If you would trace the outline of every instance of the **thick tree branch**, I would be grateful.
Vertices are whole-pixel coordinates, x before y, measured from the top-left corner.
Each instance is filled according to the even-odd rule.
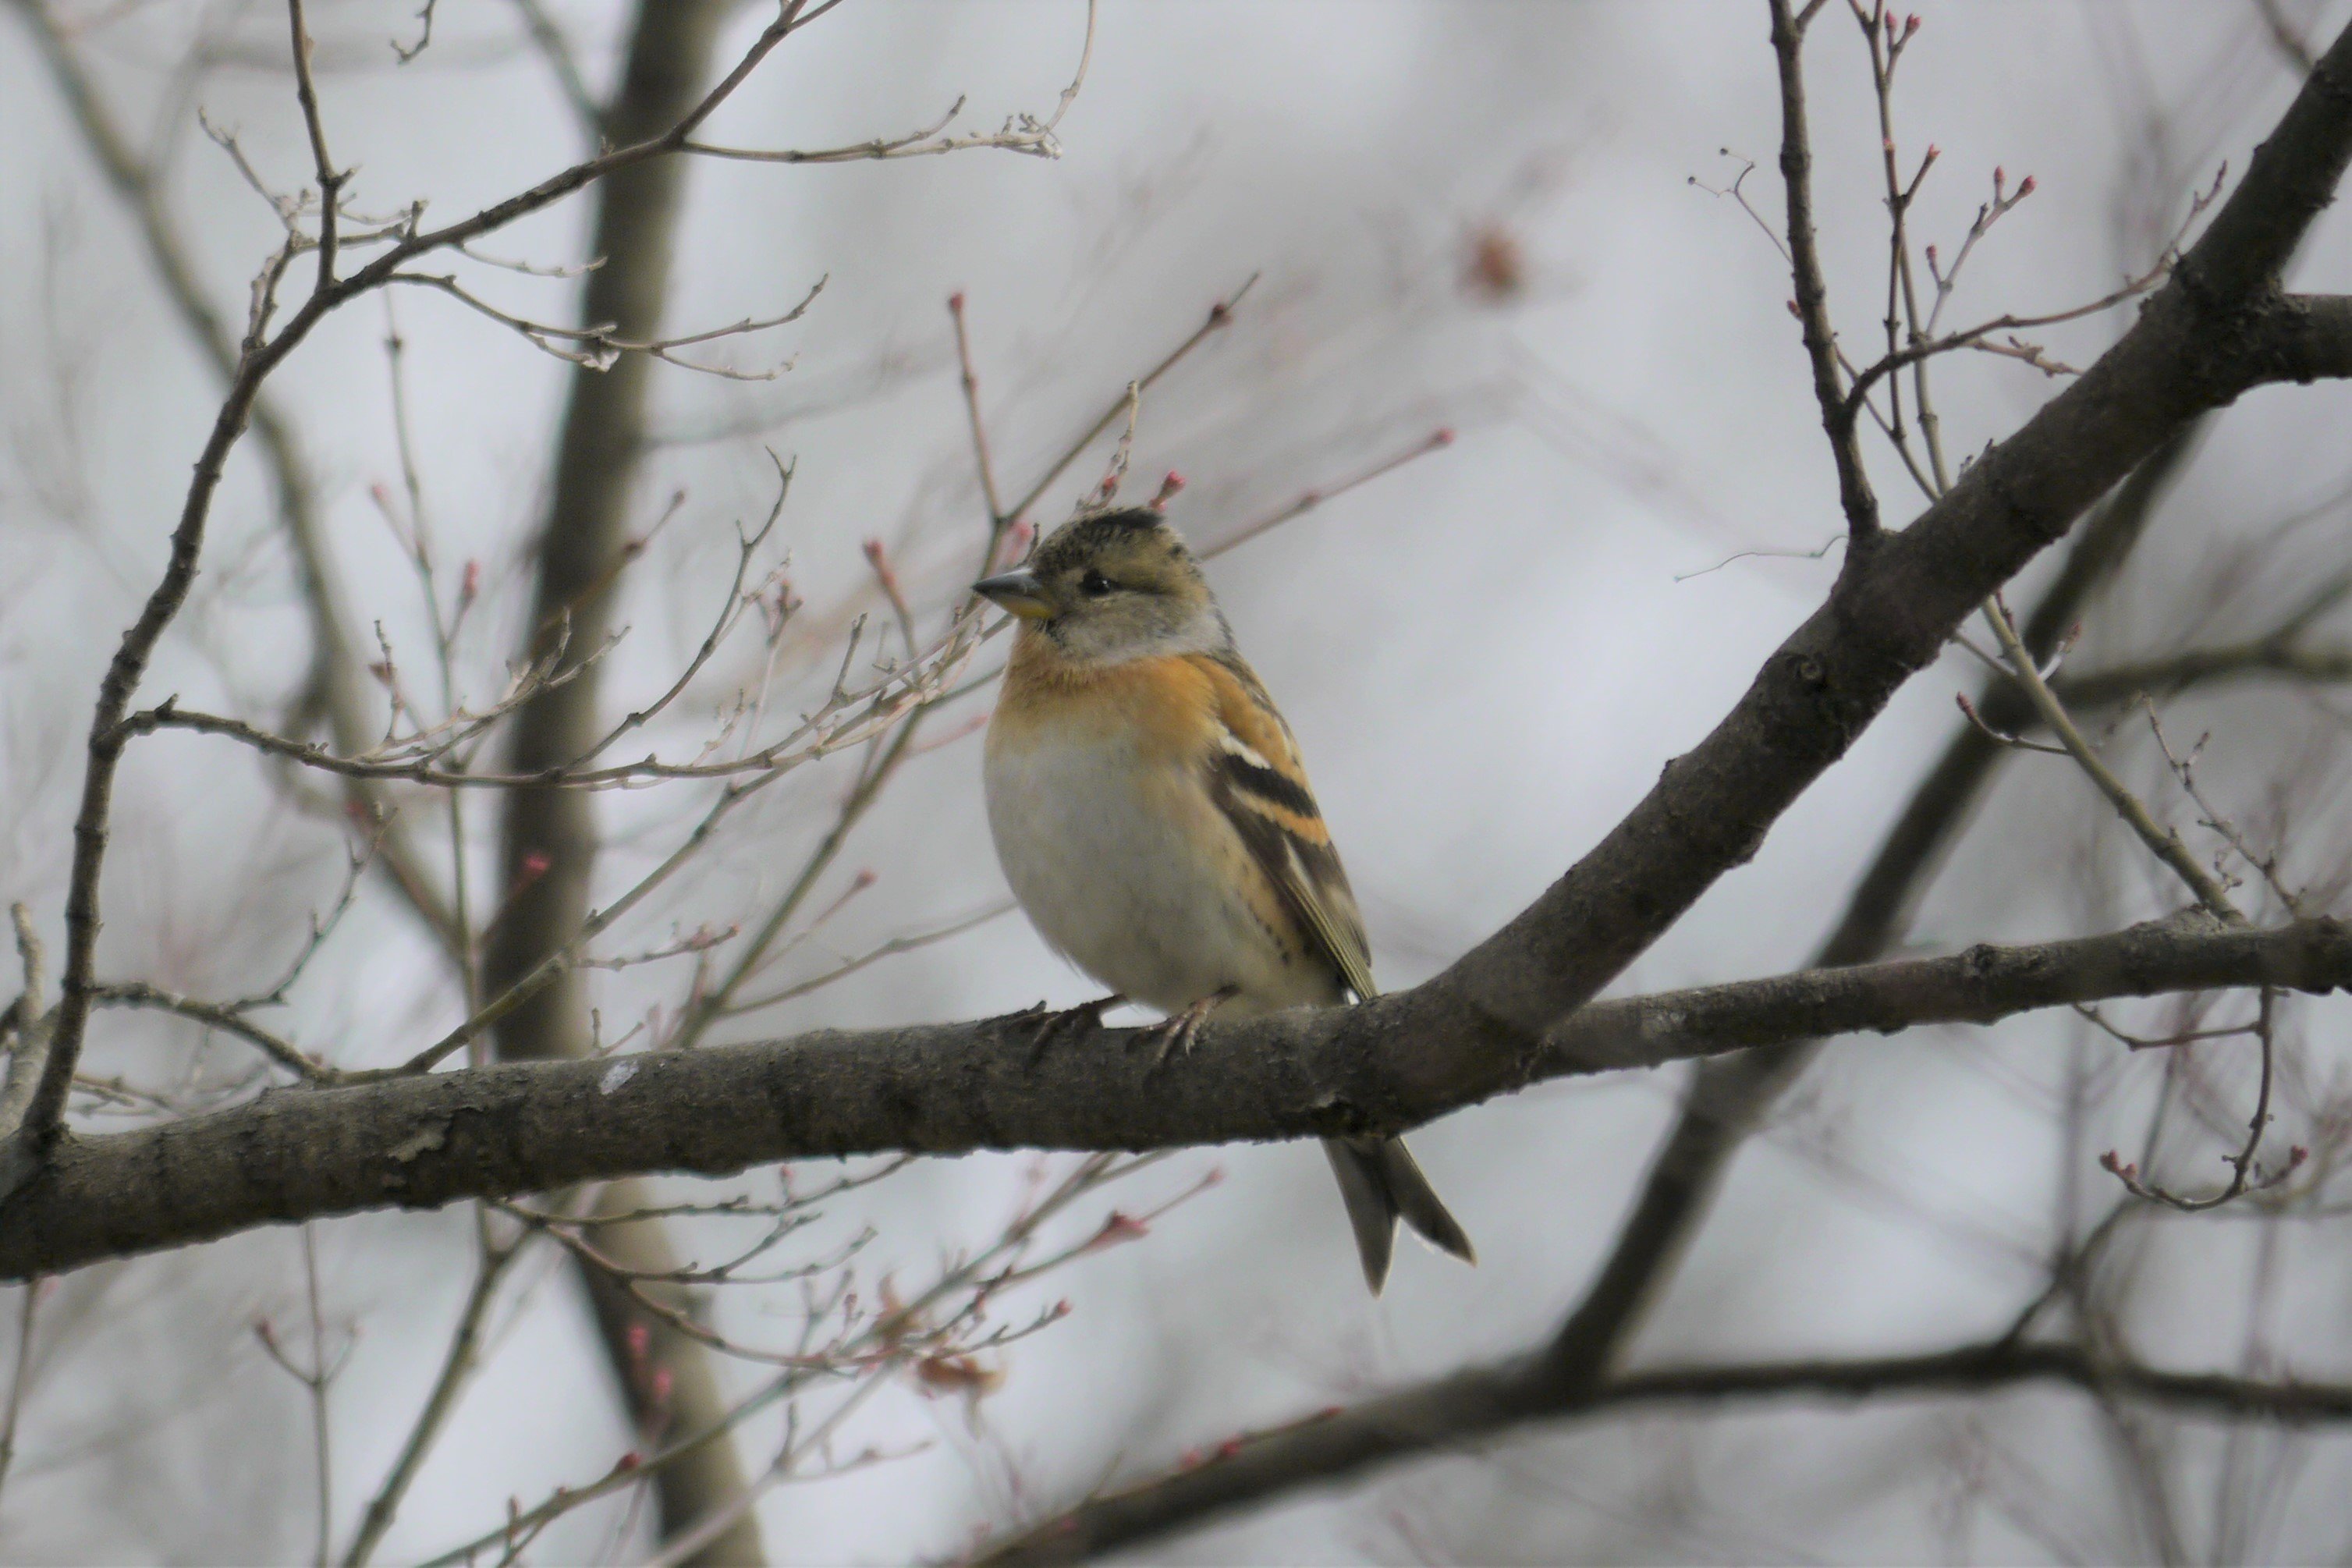
[[[97,1258],[215,1237],[248,1226],[392,1205],[431,1206],[467,1197],[509,1196],[651,1170],[726,1174],[759,1163],[899,1150],[940,1154],[1012,1148],[1142,1149],[1234,1141],[1399,1131],[1460,1105],[1429,1086],[1462,1080],[1449,1061],[1484,1049],[1484,1018],[1464,1010],[1432,1029],[1426,986],[1353,1008],[1298,1010],[1203,1030],[1192,1052],[1160,1067],[1122,1030],[1034,1063],[1023,1019],[809,1034],[786,1040],[600,1060],[522,1063],[340,1087],[270,1090],[251,1104],[131,1132],[69,1140],[0,1213],[0,1279],[57,1272]],[[2318,992],[2352,984],[2352,928],[2328,918],[2263,931],[2223,928],[2190,915],[2097,937],[1827,970],[1591,1005],[1545,1034],[1507,1090],[1534,1079],[1652,1065],[1845,1032],[1992,1019],[2029,1008],[2212,987],[2264,985]],[[1409,1052],[1440,1058],[1440,1071],[1404,1076],[1387,1067]]]
[[[2062,531],[2078,510],[2197,413],[2226,402],[2263,376],[2263,289],[2352,154],[2352,97],[2336,87],[2352,59],[2352,30],[2335,44],[2206,235],[2120,342],[1864,565],[1771,658],[1739,704],[1594,851],[1503,930],[1429,984],[1362,1008],[1208,1028],[1196,1055],[1146,1088],[1131,1063],[1090,1064],[1056,1081],[1097,1080],[1081,1102],[1056,1106],[969,1025],[858,1037],[862,1050],[807,1064],[827,1091],[793,1096],[745,1119],[777,1083],[733,1051],[677,1060],[523,1068],[266,1100],[231,1137],[303,1124],[312,1143],[226,1183],[153,1184],[153,1194],[189,1204],[178,1224],[125,1212],[121,1142],[63,1149],[44,1178],[0,1214],[0,1258],[9,1269],[211,1235],[259,1220],[390,1202],[423,1202],[646,1169],[720,1169],[800,1153],[890,1146],[934,1150],[1023,1143],[1130,1145],[1402,1126],[1528,1081],[1545,1063],[1545,1037],[1730,867],[1747,859],[1776,816],[1839,754],[1983,595]],[[520,1138],[528,1127],[587,1131],[594,1081],[656,1083],[738,1074],[692,1128],[648,1120],[587,1162],[584,1143],[556,1151],[563,1169],[522,1169],[514,1143],[468,1135],[490,1125]],[[140,1133],[143,1157],[201,1152],[224,1124],[209,1117]],[[404,1122],[409,1156],[381,1163],[350,1094]],[[942,1082],[966,1090],[933,1103]]]
[[[1283,1490],[1348,1476],[1401,1454],[1468,1447],[1518,1426],[1663,1405],[1712,1410],[1764,1400],[1931,1397],[2050,1383],[2207,1418],[2308,1423],[2352,1420],[2352,1386],[2174,1372],[2099,1360],[2078,1346],[2000,1341],[1922,1355],[1844,1362],[1793,1362],[1658,1369],[1629,1373],[1592,1385],[1562,1385],[1549,1378],[1540,1357],[1468,1369],[1442,1381],[1335,1414],[1233,1439],[1206,1463],[1137,1489],[1107,1492],[975,1558],[994,1568],[1082,1561]]]
[[[1658,784],[1608,837],[1529,908],[1433,981],[1408,994],[1407,1019],[1428,1026],[1397,1033],[1383,1077],[1441,1100],[1525,1072],[1548,1026],[1587,999],[1683,913],[1723,872],[1750,858],[1775,818],[1854,741],[1901,684],[1933,658],[1977,603],[2065,531],[2079,512],[2200,413],[2224,405],[2263,379],[2275,363],[2275,273],[2352,157],[2352,97],[2336,84],[2352,70],[2352,30],[2336,41],[2197,245],[2118,343],[2009,438],[1987,451],[1912,525],[1848,567],[1832,596],[1768,661],[1747,694],[1713,732],[1666,767]],[[1462,1016],[1480,1020],[1475,1049],[1424,1054],[1412,1045]],[[1367,1054],[1384,1049],[1379,1038],[1358,1038]]]
[[[1551,1377],[1564,1385],[1604,1377],[1703,1215],[1717,1181],[1759,1114],[1800,1072],[1820,1041],[1800,1039],[1706,1062],[1692,1085],[1682,1114],[1660,1148],[1612,1247],[1584,1297],[1542,1353]],[[1876,957],[1899,939],[1907,909],[1942,860],[2003,752],[1982,731],[1962,725],[1894,824],[1816,961],[1822,965],[1852,964]],[[2164,490],[2195,445],[2198,424],[2192,420],[2139,464],[2084,529],[2022,633],[2028,647],[2047,658],[2087,601],[2135,546]],[[2324,679],[2334,673],[2326,653],[2301,650],[2295,643],[2311,616],[2301,616],[2261,642],[2094,673],[2068,689],[2070,699],[2089,703],[2118,700],[2146,687],[2177,686],[2273,665]],[[1298,1435],[1299,1453],[1264,1467],[1267,1492],[1307,1483],[1318,1477],[1316,1455],[1332,1458],[1311,1434]],[[1978,697],[1977,709],[2000,728],[2014,730],[2032,722],[2032,710],[2012,682],[1996,679]],[[1152,1510],[1150,1533],[1182,1528],[1196,1510],[1180,1505]],[[2302,331],[2292,317],[2274,318],[2273,332]],[[1191,1495],[1185,1477],[1165,1479],[1173,1495]],[[1399,1441],[1383,1451],[1389,1458],[1411,1452],[1416,1445]],[[1447,1379],[1423,1387],[1441,1392]]]
[[[2270,302],[2262,329],[2272,361],[2264,379],[2303,383],[2352,375],[2352,295],[2287,294]]]

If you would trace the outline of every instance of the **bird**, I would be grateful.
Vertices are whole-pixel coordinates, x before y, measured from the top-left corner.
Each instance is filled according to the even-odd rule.
[[[1186,1048],[1206,1016],[1244,1017],[1289,1007],[1368,1000],[1377,994],[1361,917],[1288,724],[1242,654],[1194,554],[1157,507],[1082,512],[1039,542],[1024,566],[978,581],[972,590],[1016,617],[1013,645],[984,742],[983,783],[992,837],[1010,888],[1045,942],[1114,994],[1045,1021],[1048,1031],[1077,1022],[1098,1026],[1103,1009],[1127,1000],[1160,1010],[1160,1052]],[[1440,1249],[1475,1264],[1472,1243],[1399,1138],[1325,1139],[1369,1287],[1377,1297],[1388,1276],[1399,1220]]]

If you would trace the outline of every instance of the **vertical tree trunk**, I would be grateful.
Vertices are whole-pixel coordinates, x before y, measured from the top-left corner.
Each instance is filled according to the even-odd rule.
[[[608,632],[644,437],[651,362],[627,354],[604,372],[581,368],[572,376],[547,525],[539,550],[530,651],[542,657],[565,635],[572,658],[598,647]],[[494,994],[574,936],[586,914],[599,839],[595,796],[577,791],[518,789],[507,796],[503,826],[503,887],[512,897],[486,952],[486,984]],[[600,184],[593,252],[604,264],[587,276],[583,320],[614,323],[623,337],[644,340],[659,332],[687,160],[666,157],[617,173]],[[624,79],[604,120],[604,139],[623,145],[665,131],[689,110],[707,83],[728,0],[639,0]],[[703,1348],[647,1317],[622,1292],[590,1272],[585,1280],[610,1360],[638,1426],[680,1436],[719,1420],[726,1405]],[[510,766],[525,772],[570,760],[593,743],[600,723],[598,669],[543,691],[517,716]],[[575,969],[546,986],[499,1027],[497,1047],[507,1058],[538,1058],[583,1055],[591,1043],[585,984]],[[656,1472],[664,1533],[685,1529],[739,1494],[744,1481],[731,1442],[721,1437]],[[616,1227],[599,1241],[625,1267],[654,1272],[676,1268],[676,1258],[659,1224]],[[759,1563],[762,1555],[756,1521],[748,1516],[694,1559],[700,1564]],[[641,1184],[628,1181],[607,1189],[608,1213],[644,1204]]]

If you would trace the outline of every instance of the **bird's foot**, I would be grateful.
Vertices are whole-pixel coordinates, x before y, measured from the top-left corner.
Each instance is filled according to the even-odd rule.
[[[1034,1068],[1054,1045],[1065,1039],[1102,1029],[1102,1013],[1125,1002],[1123,995],[1114,994],[1063,1010],[1048,1011],[1043,1003],[1009,1016],[1007,1021],[1027,1031],[1030,1046],[1027,1066]]]
[[[1237,988],[1228,984],[1158,1023],[1138,1031],[1134,1043],[1153,1045],[1152,1067],[1156,1069],[1164,1064],[1171,1055],[1189,1053],[1202,1024],[1237,992]]]

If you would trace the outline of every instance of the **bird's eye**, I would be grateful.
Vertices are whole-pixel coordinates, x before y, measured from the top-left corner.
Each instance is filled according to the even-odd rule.
[[[1112,592],[1116,585],[1099,571],[1089,569],[1084,574],[1079,584],[1081,591],[1090,596],[1100,596]]]

